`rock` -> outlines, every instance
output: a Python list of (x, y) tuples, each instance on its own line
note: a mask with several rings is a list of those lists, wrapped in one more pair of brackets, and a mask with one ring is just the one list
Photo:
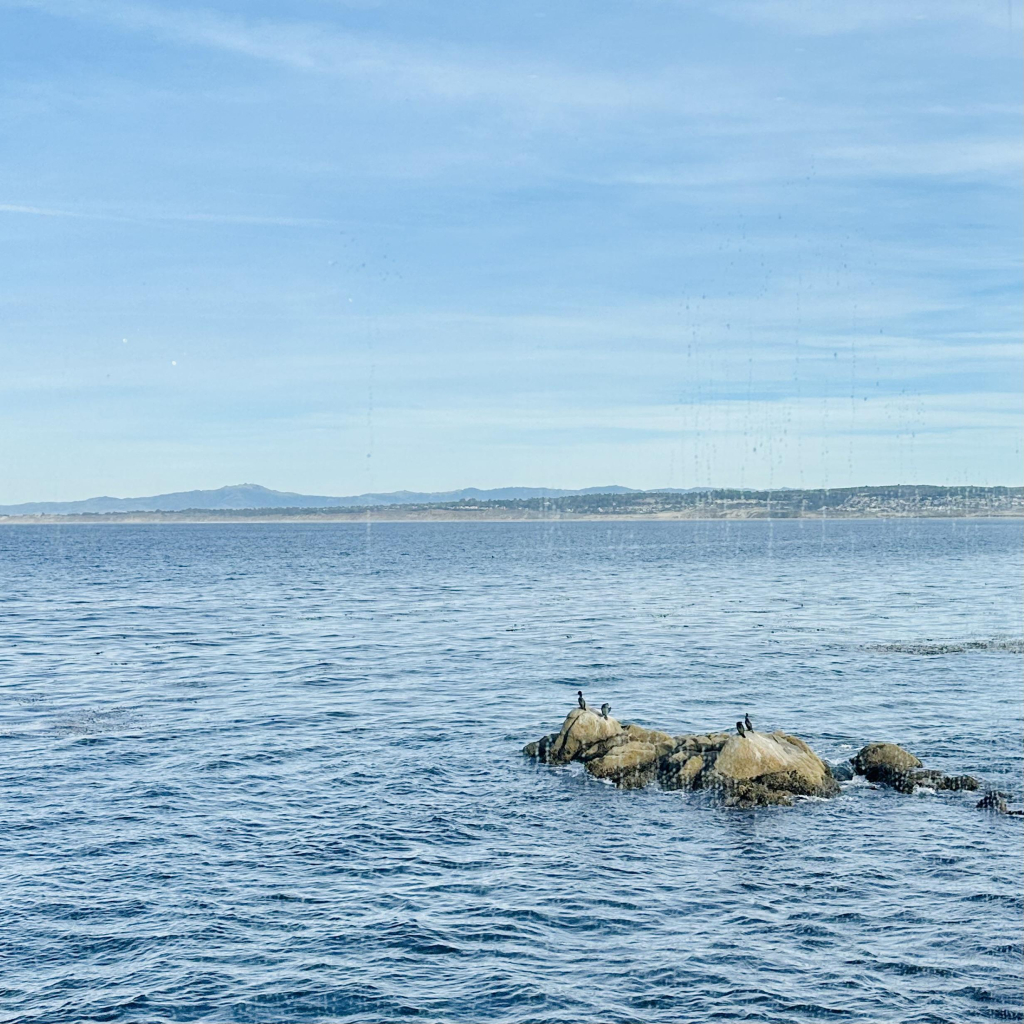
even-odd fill
[(716, 733), (710, 735), (704, 734), (696, 735), (690, 734), (673, 737), (675, 745), (674, 752), (687, 751), (691, 753), (703, 753), (707, 751), (719, 751), (734, 734)]
[(976, 808), (1004, 814), (1008, 812), (1006, 795), (996, 791), (988, 791), (976, 805)]
[(685, 749), (671, 755), (661, 763), (659, 773), (659, 781), (665, 789), (691, 789), (696, 788), (696, 781), (705, 767), (705, 759), (699, 754), (691, 754)]
[(619, 788), (640, 788), (656, 780), (666, 789), (709, 789), (722, 795), (727, 805), (740, 807), (791, 803), (793, 795), (832, 796), (839, 789), (828, 768), (801, 739), (779, 732), (770, 735), (752, 732), (745, 738), (724, 732), (678, 736), (632, 724), (622, 725), (614, 719), (605, 719), (588, 709), (573, 709), (567, 716), (560, 730), (525, 746), (524, 753), (556, 765), (581, 760), (592, 777), (613, 781)]
[(576, 708), (569, 712), (559, 732), (550, 745), (545, 758), (549, 763), (566, 763), (578, 758), (583, 751), (594, 743), (620, 733), (623, 729), (615, 718), (605, 718), (590, 709)]
[(623, 727), (624, 731), (629, 735), (631, 739), (658, 744), (664, 744), (674, 749), (676, 742), (674, 737), (665, 732), (645, 728), (636, 724), (630, 723)]
[(887, 743), (873, 743), (864, 747), (850, 761), (857, 774), (866, 775), (870, 781), (881, 781), (871, 776), (881, 771), (894, 771), (922, 767), (922, 763), (917, 757), (898, 745)]
[(908, 751), (894, 744), (884, 743), (876, 743), (865, 746), (851, 761), (852, 767), (859, 774), (863, 775), (871, 782), (883, 784), (905, 794), (910, 794), (918, 786), (942, 790), (975, 790), (979, 788), (979, 781), (970, 775), (948, 776), (939, 770), (923, 768), (921, 761)]
[(641, 788), (655, 778), (659, 754), (658, 749), (654, 744), (638, 740), (630, 740), (615, 747), (603, 756), (586, 762), (586, 770), (596, 778), (611, 779), (620, 788)]
[(720, 751), (711, 770), (703, 777), (703, 787), (733, 790), (739, 783), (756, 782), (773, 792), (826, 797), (833, 796), (840, 791), (827, 766), (802, 740), (781, 732), (770, 734), (752, 732), (743, 737), (736, 735), (729, 738)]
[(533, 741), (525, 745), (522, 752), (528, 756), (540, 759), (543, 763), (547, 761), (551, 745), (558, 737), (560, 733), (551, 733), (537, 741)]
[(971, 775), (947, 776), (939, 774), (943, 776), (936, 782), (935, 789), (959, 791), (963, 790), (970, 791), (975, 791), (980, 788), (980, 781)]
[(630, 741), (651, 744), (658, 750), (658, 756), (664, 756), (670, 754), (676, 747), (675, 739), (667, 733), (656, 730), (647, 729), (633, 724), (630, 724), (624, 727), (624, 732)]
[(585, 763), (603, 757), (614, 749), (630, 741), (629, 735), (624, 729), (623, 731), (591, 744), (579, 752), (576, 759)]
[(1012, 797), (1006, 793), (990, 790), (976, 803), (976, 808), (1010, 816), (1020, 817), (1024, 816), (1024, 810), (1008, 808), (1007, 801)]
[(736, 733), (712, 733), (710, 734), (693, 734), (674, 737), (677, 748), (685, 745), (692, 747), (699, 752), (706, 750), (718, 750)]
[(724, 793), (722, 802), (724, 806), (746, 809), (762, 806), (778, 805), (783, 806), (792, 806), (793, 800), (789, 792), (778, 790), (757, 782), (742, 782), (731, 787)]
[(910, 793), (918, 782), (911, 774), (912, 769), (921, 768), (923, 764), (917, 757), (898, 745), (887, 743), (874, 743), (866, 746), (850, 761), (856, 773), (863, 775), (871, 782), (884, 784), (901, 792)]
[[(706, 790), (718, 795), (725, 806), (737, 808), (791, 804), (795, 796), (833, 797), (840, 792), (839, 781), (848, 781), (855, 773), (908, 794), (919, 786), (951, 791), (979, 789), (979, 780), (969, 775), (947, 776), (941, 771), (924, 768), (919, 758), (903, 748), (891, 743), (869, 743), (850, 762), (829, 767), (803, 740), (780, 731), (769, 734), (751, 730), (744, 736), (729, 732), (677, 735), (605, 718), (590, 709), (574, 708), (566, 717), (560, 730), (525, 745), (522, 753), (555, 765), (581, 760), (592, 777), (613, 781), (621, 789), (639, 788), (655, 781), (665, 789)], [(977, 807), (1014, 815), (1024, 813), (1007, 809), (1004, 795), (987, 793)]]

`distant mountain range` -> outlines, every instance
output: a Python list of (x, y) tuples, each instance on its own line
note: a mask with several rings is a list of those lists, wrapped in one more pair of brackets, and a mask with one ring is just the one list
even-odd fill
[[(97, 513), (113, 512), (351, 507), (438, 503), (464, 500), (501, 500), (558, 497), (592, 494), (615, 494), (640, 493), (635, 489), (614, 485), (573, 490), (569, 489), (513, 487), (484, 490), (473, 488), (433, 493), (404, 491), (337, 497), (276, 491), (256, 484), (239, 484), (211, 490), (197, 490), (134, 498), (97, 497), (71, 502), (35, 502), (0, 506), (0, 514), (11, 515)], [(685, 493), (705, 488), (663, 489), (660, 493)]]

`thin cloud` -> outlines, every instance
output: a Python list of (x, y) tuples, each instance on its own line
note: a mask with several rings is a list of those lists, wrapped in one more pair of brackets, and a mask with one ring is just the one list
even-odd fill
[(498, 100), (542, 110), (566, 107), (622, 112), (639, 104), (673, 107), (679, 104), (679, 84), (647, 77), (614, 76), (566, 70), (538, 63), (518, 62), (500, 54), (476, 54), (434, 46), (429, 49), (380, 40), (317, 23), (230, 18), (208, 10), (169, 10), (150, 5), (74, 0), (3, 0), (6, 6), (32, 9), (51, 15), (98, 21), (123, 30), (147, 33), (181, 43), (202, 46), (280, 65), (299, 71), (375, 82), (377, 86), (402, 95), (427, 93), (439, 99), (457, 101)]
[(19, 204), (0, 203), (0, 212), (49, 217), (70, 217), (74, 218), (86, 216), (86, 215), (66, 210), (48, 208)]
[(1024, 148), (1019, 140), (964, 138), (966, 139), (910, 143), (899, 141), (888, 144), (838, 146), (823, 153), (822, 158), (831, 162), (834, 168), (845, 167), (850, 173), (869, 176), (930, 176), (966, 177), (1013, 174), (1016, 182), (1024, 155)]
[(976, 0), (862, 0), (850, 3), (838, 3), (833, 0), (737, 0), (717, 8), (724, 14), (735, 19), (773, 24), (799, 35), (828, 36), (887, 31), (898, 25), (935, 22), (955, 22), (970, 25), (1005, 28), (1019, 33), (1020, 22), (1019, 1), (1008, 4), (980, 3)]
[(158, 222), (184, 222), (265, 226), (302, 227), (317, 227), (330, 225), (336, 222), (321, 218), (311, 218), (194, 212), (160, 212), (138, 213), (92, 212), (53, 208), (22, 204), (0, 203), (0, 213), (6, 213), (37, 216), (135, 223)]

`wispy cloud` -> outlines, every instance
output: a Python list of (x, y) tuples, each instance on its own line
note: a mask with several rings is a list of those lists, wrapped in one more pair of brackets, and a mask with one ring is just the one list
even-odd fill
[[(47, 480), (92, 494), (94, 466), (108, 461), (119, 477), (101, 486), (136, 494), (170, 489), (156, 453), (178, 445), (180, 472), (219, 480), (269, 474), (286, 482), (298, 462), (311, 482), (345, 449), (362, 474), (373, 432), (373, 459), (396, 487), (504, 483), (533, 478), (666, 483), (667, 459), (697, 461), (724, 484), (759, 463), (764, 441), (789, 450), (785, 480), (911, 478), (886, 461), (898, 444), (928, 456), (935, 481), (1019, 473), (1018, 220), (1019, 100), (1013, 89), (1021, 0), (662, 0), (629, 6), (580, 0), (554, 5), (437, 5), (346, 2), (246, 5), (233, 0), (0, 0), (0, 15), (24, 58), (4, 68), (0, 112), (5, 140), (3, 311), (7, 339), (0, 406), (4, 479), (34, 498)], [(374, 489), (324, 478), (306, 491)]]
[(611, 75), (553, 67), (542, 62), (517, 59), (506, 54), (472, 52), (463, 47), (436, 45), (426, 48), (341, 30), (329, 24), (279, 20), (231, 18), (207, 9), (171, 9), (140, 3), (123, 4), (108, 0), (3, 0), (4, 6), (28, 8), (56, 16), (99, 21), (122, 30), (147, 33), (181, 43), (205, 47), (279, 65), (301, 72), (373, 81), (376, 87), (399, 95), (427, 93), (438, 99), (465, 101), (501, 101), (542, 111), (568, 107), (587, 110), (620, 112), (642, 105), (672, 106), (679, 102), (678, 83), (658, 80), (654, 75)]
[(964, 179), (989, 179), (1003, 177), (1017, 183), (1024, 153), (1024, 145), (1017, 138), (968, 136), (938, 140), (908, 140), (904, 138), (874, 142), (838, 143), (836, 139), (861, 137), (850, 122), (850, 115), (837, 111), (832, 130), (823, 137), (802, 134), (789, 126), (777, 126), (777, 132), (790, 143), (785, 147), (777, 145), (755, 159), (744, 160), (735, 155), (713, 159), (711, 150), (704, 161), (676, 166), (649, 166), (631, 171), (621, 171), (603, 179), (605, 184), (663, 189), (732, 189), (735, 197), (742, 186), (759, 186), (797, 176), (836, 182), (909, 177)]
[(832, 170), (845, 169), (847, 173), (862, 176), (887, 176), (966, 177), (1012, 175), (1016, 184), (1024, 155), (1024, 144), (1020, 140), (966, 137), (958, 139), (912, 142), (901, 140), (889, 144), (851, 145), (833, 148), (822, 153), (822, 158), (832, 164)]
[(1020, 0), (1012, 0), (1008, 3), (989, 3), (970, 0), (860, 0), (845, 3), (832, 0), (734, 0), (721, 5), (722, 12), (738, 19), (772, 23), (798, 34), (816, 36), (826, 36), (865, 32), (880, 32), (902, 25), (952, 21), (959, 24), (1003, 28), (1020, 33)]
[(69, 217), (73, 218), (84, 217), (88, 215), (67, 210), (48, 208), (22, 204), (0, 203), (0, 212), (26, 215), (50, 217)]
[(0, 213), (130, 223), (165, 222), (186, 222), (232, 225), (274, 226), (289, 227), (318, 227), (334, 224), (330, 219), (198, 212), (155, 211), (141, 212), (90, 211), (43, 207), (24, 204), (0, 203)]

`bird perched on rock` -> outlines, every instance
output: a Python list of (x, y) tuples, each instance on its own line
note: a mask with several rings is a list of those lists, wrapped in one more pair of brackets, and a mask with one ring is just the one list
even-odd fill
[(744, 722), (746, 730), (753, 733), (754, 729), (753, 724), (750, 718), (749, 714), (745, 714), (744, 718)]
[(578, 690), (578, 704), (580, 708), (585, 710), (587, 709), (587, 705), (581, 690)]
[(609, 715), (611, 707), (607, 702), (602, 704), (601, 709), (601, 717), (607, 719)]
[(741, 737), (745, 737), (745, 731), (744, 724), (741, 720), (736, 723), (736, 728), (738, 733)]

